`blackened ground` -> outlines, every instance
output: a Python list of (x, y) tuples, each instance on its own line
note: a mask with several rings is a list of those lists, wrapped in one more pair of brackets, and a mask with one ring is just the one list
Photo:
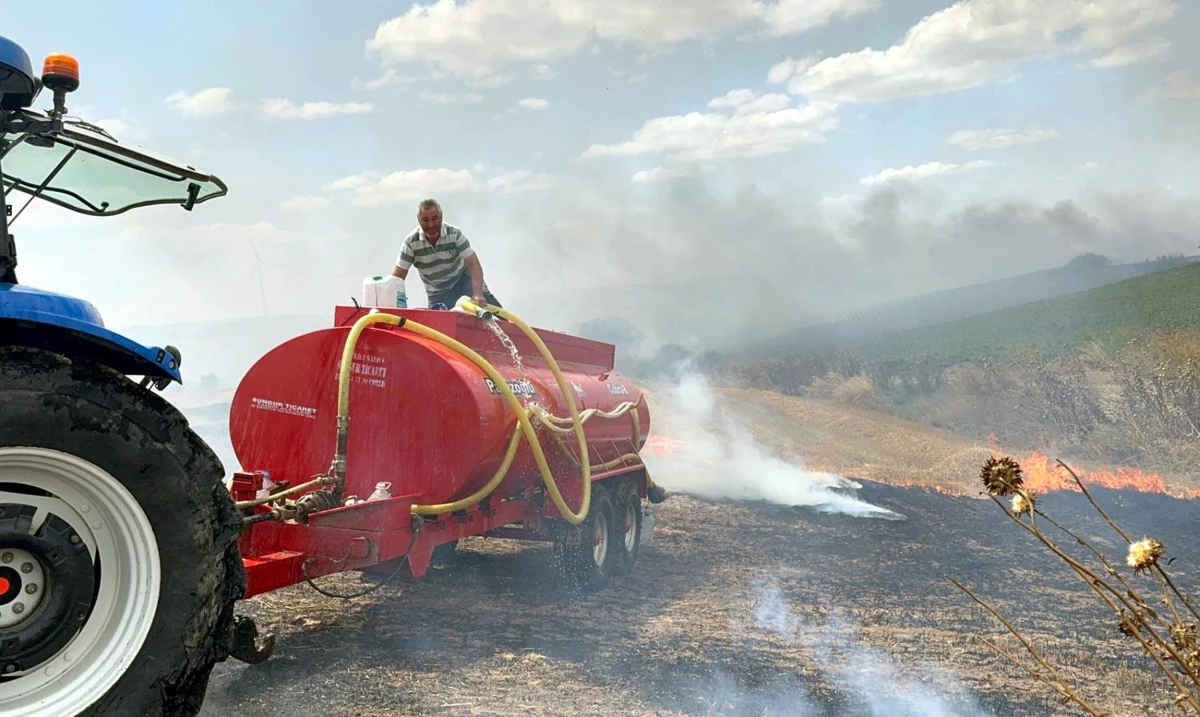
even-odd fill
[[(346, 602), (325, 597), (302, 585), (260, 597), (241, 606), (279, 636), (275, 658), (259, 666), (225, 662), (214, 671), (203, 716), (388, 715), (998, 715), (1080, 714), (973, 638), (984, 635), (1020, 655), (1020, 647), (999, 624), (945, 579), (959, 579), (1010, 617), (1084, 695), (1112, 715), (1168, 715), (1172, 693), (1131, 639), (1119, 635), (1113, 616), (1080, 581), (988, 500), (863, 482), (862, 497), (904, 515), (904, 520), (863, 519), (764, 504), (718, 504), (677, 495), (658, 507), (655, 542), (644, 550), (636, 573), (589, 597), (563, 595), (552, 587), (546, 545), (472, 539), (462, 543), (453, 568), (433, 569), (423, 581), (390, 584), (368, 597)], [(1152, 535), (1166, 544), (1178, 584), (1196, 595), (1200, 504), (1157, 495), (1096, 491), (1103, 506), (1135, 536)], [(1051, 493), (1039, 507), (1091, 539), (1118, 564), (1126, 552), (1079, 493)], [(368, 583), (368, 578), (334, 575), (318, 584), (343, 592)], [(1150, 579), (1136, 578), (1135, 584), (1153, 590)]]

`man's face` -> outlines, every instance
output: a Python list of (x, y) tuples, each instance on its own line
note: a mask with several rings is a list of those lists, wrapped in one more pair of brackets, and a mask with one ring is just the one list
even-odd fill
[(432, 238), (439, 237), (442, 224), (442, 218), (440, 209), (436, 207), (429, 208), (421, 210), (418, 215), (419, 222), (423, 230), (427, 237)]

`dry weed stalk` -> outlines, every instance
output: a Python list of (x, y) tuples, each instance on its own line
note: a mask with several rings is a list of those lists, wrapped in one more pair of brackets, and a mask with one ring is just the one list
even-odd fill
[[(1025, 487), (1021, 466), (1009, 457), (987, 459), (980, 473), (987, 494), (1006, 516), (1032, 535), (1069, 566), (1113, 612), (1120, 632), (1137, 640), (1178, 693), (1173, 703), (1184, 712), (1200, 714), (1200, 648), (1197, 641), (1197, 626), (1200, 616), (1189, 600), (1176, 586), (1162, 566), (1165, 548), (1159, 541), (1149, 537), (1134, 541), (1098, 504), (1075, 472), (1062, 461), (1057, 461), (1071, 476), (1091, 505), (1128, 546), (1126, 564), (1135, 576), (1147, 574), (1154, 578), (1165, 611), (1154, 610), (1144, 595), (1092, 544), (1045, 514), (1038, 506), (1037, 497)], [(947, 579), (998, 619), (1021, 643), (1044, 673), (1025, 665), (990, 641), (983, 640), (990, 648), (1052, 689), (1066, 701), (1074, 702), (1095, 716), (1103, 714), (1077, 694), (1063, 678), (1034, 648), (1030, 641), (995, 609), (953, 578)], [(1052, 526), (1086, 549), (1100, 562), (1102, 570), (1086, 565), (1063, 551), (1043, 530), (1042, 522)], [(998, 498), (1012, 495), (1010, 511)]]

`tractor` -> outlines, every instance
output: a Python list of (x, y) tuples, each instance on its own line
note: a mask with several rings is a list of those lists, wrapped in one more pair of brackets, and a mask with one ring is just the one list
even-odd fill
[[(39, 76), (22, 46), (0, 36), (0, 165), (6, 202), (0, 217), (0, 715), (27, 716), (193, 714), (199, 710), (213, 664), (227, 657), (234, 624), (234, 605), (244, 591), (245, 573), (236, 542), (243, 525), (224, 482), (224, 469), (217, 455), (189, 427), (186, 417), (159, 393), (180, 378), (181, 353), (173, 347), (145, 346), (106, 328), (99, 311), (88, 301), (19, 284), (16, 241), (10, 229), (35, 198), (88, 216), (106, 217), (153, 205), (179, 205), (187, 210), (228, 193), (222, 180), (169, 159), (122, 144), (103, 129), (67, 116), (66, 97), (80, 86), (79, 62), (69, 55), (48, 55)], [(47, 93), (53, 108), (42, 113), (31, 107)], [(28, 199), (13, 215), (14, 190)]]

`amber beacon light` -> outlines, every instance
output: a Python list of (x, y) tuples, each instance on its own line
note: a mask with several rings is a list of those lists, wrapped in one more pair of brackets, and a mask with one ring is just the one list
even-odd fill
[(62, 54), (50, 54), (45, 58), (42, 75), (43, 85), (51, 90), (61, 90), (67, 92), (72, 92), (79, 88), (80, 80), (80, 70), (78, 60), (70, 55)]

